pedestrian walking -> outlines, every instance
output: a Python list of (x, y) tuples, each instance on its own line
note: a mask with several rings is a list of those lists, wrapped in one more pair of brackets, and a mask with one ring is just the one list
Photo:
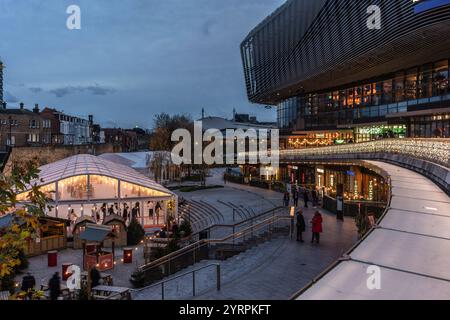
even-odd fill
[(284, 203), (285, 207), (288, 207), (290, 202), (290, 196), (289, 192), (285, 192), (283, 200), (284, 200)]
[(317, 190), (315, 189), (313, 189), (312, 192), (313, 206), (316, 207), (318, 206), (318, 197)]
[(322, 226), (323, 220), (322, 216), (319, 211), (316, 211), (312, 220), (311, 219), (312, 227), (312, 239), (311, 243), (314, 243), (315, 240), (318, 245), (320, 242), (320, 235), (323, 231), (323, 227)]
[(50, 299), (53, 300), (57, 300), (61, 293), (61, 283), (60, 285), (61, 280), (58, 272), (55, 272), (51, 279), (49, 281), (48, 285), (50, 293)]
[(298, 207), (299, 195), (299, 194), (298, 190), (295, 190), (293, 194), (294, 206), (297, 207)]
[(308, 208), (308, 204), (309, 200), (308, 191), (306, 188), (303, 194), (304, 204), (305, 202), (305, 208)]
[(302, 210), (299, 210), (297, 214), (297, 220), (296, 224), (297, 230), (297, 241), (304, 243), (303, 236), (303, 232), (307, 231), (306, 230), (306, 226)]

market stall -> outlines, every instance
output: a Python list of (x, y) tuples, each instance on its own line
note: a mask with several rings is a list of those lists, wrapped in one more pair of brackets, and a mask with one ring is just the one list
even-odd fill
[[(82, 240), (83, 252), (83, 264), (84, 270), (89, 270), (95, 266), (100, 271), (110, 270), (114, 268), (115, 246), (114, 240), (115, 236), (110, 226), (106, 226), (91, 224), (87, 224), (85, 230), (80, 235), (80, 239)], [(112, 251), (107, 251), (103, 249), (104, 240), (110, 240), (112, 245)]]

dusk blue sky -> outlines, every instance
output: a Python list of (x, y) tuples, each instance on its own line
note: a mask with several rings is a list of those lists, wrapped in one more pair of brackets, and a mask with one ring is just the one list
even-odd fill
[[(22, 101), (31, 109), (37, 102), (41, 107), (50, 106), (78, 116), (94, 115), (95, 120), (105, 126), (127, 127), (138, 126), (146, 128), (151, 127), (153, 114), (161, 112), (176, 113), (190, 113), (195, 118), (200, 118), (202, 106), (208, 115), (231, 117), (233, 108), (239, 112), (257, 115), (259, 119), (275, 121), (275, 112), (249, 103), (246, 96), (239, 46), (249, 31), (284, 2), (284, 0), (15, 0), (0, 0), (0, 57), (6, 67), (4, 71), (4, 83), (5, 99), (12, 108)], [(66, 8), (73, 3), (81, 7), (82, 30), (67, 30), (66, 25)]]

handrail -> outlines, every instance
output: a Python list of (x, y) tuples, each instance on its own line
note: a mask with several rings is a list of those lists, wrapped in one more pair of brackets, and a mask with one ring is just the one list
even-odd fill
[(216, 224), (208, 227), (199, 232), (192, 234), (192, 238), (193, 237), (200, 234), (200, 233), (205, 231), (210, 230), (213, 228), (224, 227), (228, 228), (237, 227), (249, 222), (251, 222), (263, 216), (285, 208), (285, 207), (280, 206), (271, 209), (262, 213), (233, 224)]
[(139, 267), (138, 270), (143, 271), (159, 266), (186, 253), (190, 252), (203, 246), (209, 244), (215, 244), (225, 242), (229, 240), (234, 240), (238, 239), (248, 231), (254, 232), (258, 230), (263, 226), (275, 223), (276, 221), (288, 218), (290, 219), (290, 216), (279, 216), (277, 215), (262, 221), (255, 225), (250, 226), (245, 229), (239, 231), (231, 234), (222, 239), (203, 239), (196, 242), (174, 252), (173, 252), (150, 263)]
[(194, 270), (183, 273), (177, 276), (173, 277), (169, 279), (163, 280), (157, 283), (138, 289), (134, 289), (130, 290), (134, 293), (139, 292), (155, 287), (161, 286), (161, 292), (162, 300), (164, 300), (165, 296), (165, 288), (164, 284), (175, 280), (184, 277), (188, 275), (193, 274), (193, 296), (197, 295), (196, 294), (195, 285), (195, 273), (202, 270), (212, 267), (216, 267), (216, 286), (218, 291), (220, 291), (221, 287), (221, 265), (218, 263), (214, 263), (198, 268)]

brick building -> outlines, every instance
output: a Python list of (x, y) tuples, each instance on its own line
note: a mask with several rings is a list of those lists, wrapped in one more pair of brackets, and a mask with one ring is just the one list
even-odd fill
[(0, 148), (4, 148), (7, 146), (16, 147), (33, 146), (46, 145), (51, 144), (50, 134), (51, 130), (51, 122), (41, 117), (38, 106), (37, 104), (33, 110), (26, 109), (23, 103), (20, 104), (20, 108), (13, 109), (7, 108), (6, 103), (2, 103), (0, 110)]

